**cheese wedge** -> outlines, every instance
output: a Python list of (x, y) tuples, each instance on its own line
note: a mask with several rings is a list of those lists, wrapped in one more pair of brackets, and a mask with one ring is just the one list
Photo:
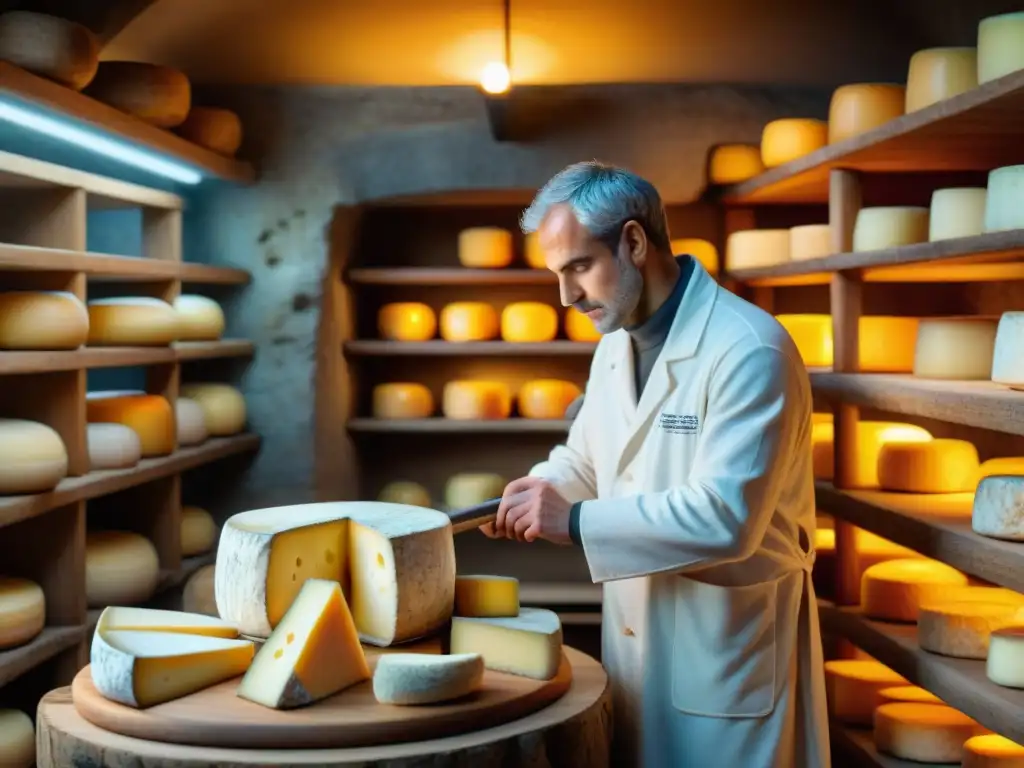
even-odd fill
[(456, 583), (454, 615), (465, 617), (510, 617), (517, 616), (520, 610), (519, 595), (519, 580), (514, 577), (479, 575), (457, 576)]
[(221, 619), (202, 614), (151, 608), (128, 606), (111, 606), (104, 609), (97, 623), (96, 631), (143, 631), (197, 635), (235, 639), (239, 634), (237, 626)]
[(481, 688), (485, 671), (483, 657), (478, 653), (449, 654), (393, 653), (379, 657), (372, 681), (374, 695), (379, 703), (397, 705), (420, 705), (448, 701), (474, 693)]
[(135, 708), (145, 708), (183, 697), (243, 674), (249, 667), (254, 657), (254, 644), (247, 640), (184, 634), (177, 632), (163, 632), (97, 629), (93, 635), (90, 657), (92, 680), (99, 693), (107, 699)]
[(288, 709), (304, 706), (328, 697), (370, 677), (370, 669), (351, 614), (339, 584), (335, 580), (309, 579), (302, 585), (301, 590), (282, 620), (256, 654), (238, 689), (238, 696), (271, 708)]
[(557, 673), (561, 659), (562, 631), (559, 617), (551, 610), (538, 608), (522, 608), (517, 617), (453, 617), (451, 625), (450, 650), (451, 654), (478, 653), (482, 655), (487, 669), (543, 680), (552, 679)]

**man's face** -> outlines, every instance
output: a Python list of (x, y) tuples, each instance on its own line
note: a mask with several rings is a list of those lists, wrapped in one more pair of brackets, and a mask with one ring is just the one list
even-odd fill
[(538, 241), (544, 253), (547, 267), (558, 276), (562, 305), (571, 305), (588, 316), (600, 333), (605, 334), (618, 330), (628, 323), (640, 300), (643, 287), (643, 278), (634, 261), (635, 254), (627, 234), (619, 238), (618, 254), (595, 238), (579, 222), (568, 205), (562, 204), (552, 207), (538, 229)]

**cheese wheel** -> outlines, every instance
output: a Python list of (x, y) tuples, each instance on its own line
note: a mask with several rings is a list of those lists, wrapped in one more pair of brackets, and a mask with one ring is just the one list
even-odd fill
[(32, 768), (36, 765), (35, 732), (33, 723), (29, 715), (19, 710), (9, 709), (0, 709), (0, 754), (3, 768)]
[(962, 755), (961, 768), (1024, 768), (1024, 747), (999, 734), (989, 733), (973, 736), (964, 742)]
[(181, 543), (181, 556), (190, 557), (208, 552), (215, 546), (218, 529), (215, 521), (209, 512), (196, 506), (183, 506), (181, 510), (180, 535)]
[(39, 635), (45, 626), (46, 612), (46, 600), (44, 592), (40, 585), (28, 579), (16, 577), (0, 576), (0, 650), (12, 648), (26, 644)]
[(138, 533), (112, 530), (108, 531), (87, 531), (86, 544), (86, 591), (88, 607), (95, 608), (113, 605), (134, 605), (144, 602), (152, 597), (158, 585), (160, 573), (158, 554), (154, 545), (146, 538)]
[(180, 71), (165, 66), (137, 61), (123, 61), (105, 60), (100, 63), (95, 76), (84, 91), (87, 95), (152, 125), (164, 128), (171, 128), (179, 125), (185, 121), (191, 108), (191, 86), (188, 77)]
[(579, 386), (572, 382), (554, 379), (538, 379), (525, 382), (521, 387), (517, 397), (518, 411), (520, 416), (531, 419), (564, 419), (568, 406), (583, 393)]
[(977, 44), (977, 78), (980, 85), (1024, 68), (1024, 11), (991, 16), (981, 20), (978, 27)]
[(243, 394), (236, 388), (228, 384), (207, 382), (182, 384), (180, 388), (180, 395), (198, 403), (203, 411), (206, 428), (210, 436), (224, 436), (237, 434), (245, 429), (247, 414), (246, 404)]
[(956, 658), (983, 659), (987, 657), (990, 634), (992, 630), (1005, 626), (1024, 623), (1024, 600), (1000, 602), (970, 601), (963, 602), (939, 600), (919, 605), (918, 626), (918, 641), (921, 648), (933, 653)]
[(518, 616), (520, 610), (519, 589), (519, 581), (516, 577), (491, 575), (460, 575), (456, 577), (455, 599), (453, 615), (464, 617), (509, 617)]
[(433, 309), (428, 305), (421, 302), (396, 302), (383, 305), (378, 312), (378, 331), (383, 339), (401, 341), (424, 341), (433, 338), (437, 329), (437, 318)]
[(66, 475), (68, 466), (68, 454), (60, 434), (47, 425), (30, 420), (0, 418), (0, 495), (14, 495), (42, 493), (53, 490)]
[(173, 306), (167, 302), (153, 297), (119, 297), (89, 301), (88, 305), (89, 325), (88, 344), (92, 346), (165, 346), (177, 339), (179, 331), (178, 315)]
[(482, 472), (465, 472), (452, 475), (447, 481), (445, 487), (445, 504), (449, 509), (454, 510), (466, 508), (480, 504), (488, 500), (502, 497), (507, 480), (499, 474)]
[(770, 122), (765, 125), (762, 132), (760, 148), (763, 165), (767, 168), (779, 166), (822, 148), (828, 143), (828, 125), (824, 120), (805, 118), (782, 118)]
[(988, 173), (984, 228), (985, 232), (993, 232), (1020, 229), (1024, 228), (1024, 165), (1003, 166)]
[(84, 303), (72, 293), (56, 291), (10, 291), (0, 293), (0, 350), (74, 350), (85, 344), (89, 335), (89, 314)]
[(53, 15), (26, 11), (8, 11), (0, 15), (0, 60), (8, 62), (36, 75), (56, 82), (76, 91), (81, 91), (94, 77), (98, 68), (101, 45), (96, 35), (85, 25)]
[(898, 702), (882, 705), (875, 711), (873, 736), (876, 748), (881, 752), (906, 760), (927, 763), (959, 763), (962, 755), (963, 742), (975, 735), (985, 732), (984, 728), (968, 716), (946, 705), (936, 704)]
[(986, 477), (997, 475), (1024, 475), (1024, 457), (997, 457), (982, 462), (979, 468), (978, 476), (979, 482)]
[[(916, 425), (897, 422), (877, 421), (857, 421), (857, 452), (849, 483), (851, 489), (876, 489), (880, 487), (878, 464), (880, 451), (886, 444), (898, 442), (926, 442), (933, 438), (929, 431)], [(832, 480), (834, 476), (834, 424), (829, 422), (812, 424), (812, 449), (814, 478), (821, 480)]]
[(91, 471), (125, 469), (135, 467), (142, 458), (142, 445), (140, 437), (131, 427), (117, 423), (87, 423), (87, 444)]
[(983, 477), (978, 484), (974, 495), (972, 513), (972, 529), (975, 533), (992, 538), (1013, 541), (1024, 541), (1024, 475), (992, 475)]
[(879, 690), (908, 683), (903, 676), (875, 660), (843, 659), (826, 661), (824, 665), (828, 711), (832, 718), (846, 725), (871, 726), (876, 697)]
[(978, 454), (974, 445), (968, 441), (948, 438), (938, 438), (927, 441), (909, 442), (890, 442), (882, 446), (878, 455), (878, 476), (881, 489), (887, 491), (918, 493), (960, 493), (973, 491), (980, 466)]
[[(859, 367), (862, 372), (881, 372), (896, 373), (910, 372), (913, 366), (919, 322), (916, 317), (872, 316), (860, 316), (858, 345)], [(829, 367), (833, 365), (833, 332), (831, 315), (822, 314), (781, 314), (776, 317), (793, 339), (807, 367)]]
[(192, 106), (186, 118), (176, 129), (176, 133), (191, 142), (224, 156), (233, 157), (241, 145), (243, 133), (241, 121), (237, 114), (227, 109), (201, 106)]
[(581, 312), (574, 307), (570, 306), (565, 311), (565, 333), (569, 340), (580, 342), (596, 342), (600, 340), (602, 335), (588, 316)]
[(1014, 625), (997, 628), (990, 633), (988, 653), (986, 660), (986, 677), (998, 685), (1014, 688), (1024, 688), (1024, 626)]
[(177, 432), (175, 416), (169, 402), (163, 396), (136, 392), (103, 391), (87, 393), (86, 411), (88, 423), (106, 422), (122, 424), (133, 429), (140, 438), (142, 458), (167, 455), (174, 452)]
[(381, 490), (377, 497), (378, 501), (402, 504), (421, 507), (432, 508), (432, 501), (428, 490), (421, 484), (409, 481), (393, 481), (386, 484)]
[(733, 232), (728, 236), (726, 244), (726, 271), (735, 271), (773, 266), (790, 261), (789, 249), (790, 237), (788, 229), (755, 229)]
[(967, 586), (969, 577), (945, 563), (927, 558), (908, 558), (891, 560), (873, 565), (864, 571), (861, 582), (861, 608), (867, 617), (880, 620), (912, 623), (917, 621), (919, 606), (922, 602), (929, 603), (941, 598), (950, 586)]
[[(862, 578), (863, 572), (873, 564), (895, 559), (923, 557), (918, 553), (863, 529), (854, 528), (855, 537), (857, 577), (858, 581)], [(815, 540), (816, 562), (822, 562), (821, 570), (827, 572), (829, 560), (834, 564), (835, 550), (835, 529), (818, 527), (815, 532)]]
[(916, 341), (913, 373), (915, 377), (935, 379), (988, 380), (991, 374), (998, 322), (989, 318), (979, 317), (921, 318)]
[(1013, 389), (1024, 389), (1024, 312), (1020, 311), (1003, 312), (999, 319), (992, 353), (991, 380)]
[(501, 268), (509, 266), (513, 259), (513, 243), (512, 234), (509, 230), (495, 227), (476, 227), (461, 230), (458, 237), (458, 260), (462, 266), (472, 268)]
[(226, 324), (224, 312), (218, 302), (203, 295), (185, 294), (174, 298), (173, 307), (177, 315), (177, 341), (209, 341), (218, 340), (222, 337)]
[(544, 252), (540, 244), (538, 235), (535, 231), (524, 236), (524, 259), (530, 268), (539, 269), (546, 269), (547, 267)]
[(790, 234), (789, 252), (791, 261), (800, 261), (826, 257), (832, 254), (831, 229), (828, 224), (813, 224), (793, 227), (789, 230)]
[(761, 155), (761, 148), (755, 145), (739, 144), (722, 144), (712, 148), (708, 166), (708, 176), (711, 184), (736, 184), (752, 178), (764, 172), (765, 168)]
[(498, 312), (491, 304), (479, 301), (461, 301), (448, 304), (442, 309), (440, 316), (440, 334), (443, 339), (452, 342), (486, 341), (495, 339), (499, 334), (500, 325)]
[(510, 416), (512, 407), (512, 395), (508, 386), (504, 382), (475, 380), (454, 380), (446, 383), (443, 390), (442, 409), (445, 418), (463, 420), (488, 420), (505, 419)]
[(183, 589), (182, 596), (182, 608), (183, 612), (196, 613), (215, 617), (219, 617), (216, 606), (215, 595), (215, 565), (209, 565), (201, 568), (188, 579)]
[(175, 410), (177, 441), (179, 446), (185, 447), (202, 443), (209, 437), (204, 410), (200, 404), (194, 400), (186, 397), (178, 397), (175, 402)]
[(883, 206), (859, 209), (856, 217), (853, 235), (853, 252), (863, 252), (892, 248), (927, 241), (929, 236), (929, 208), (917, 206)]
[(905, 87), (901, 85), (880, 83), (857, 83), (842, 85), (833, 92), (830, 103), (828, 126), (828, 143), (834, 144), (874, 129), (903, 114), (906, 97)]
[(374, 418), (385, 419), (422, 419), (432, 416), (435, 408), (433, 396), (430, 390), (422, 384), (409, 382), (390, 382), (375, 386), (372, 393), (372, 413)]
[(714, 275), (719, 272), (719, 260), (717, 248), (713, 244), (706, 240), (698, 238), (681, 238), (671, 240), (670, 245), (674, 255), (688, 254), (697, 260), (709, 274)]
[(889, 703), (903, 702), (943, 704), (944, 702), (932, 692), (919, 686), (907, 685), (882, 689), (877, 692), (876, 701), (876, 707)]
[(983, 233), (987, 194), (986, 188), (947, 188), (933, 191), (929, 212), (929, 241), (976, 236)]
[(909, 62), (904, 110), (907, 114), (978, 87), (978, 56), (976, 47), (940, 47), (920, 50), (913, 54)]
[(509, 303), (501, 312), (500, 329), (502, 338), (509, 342), (545, 342), (553, 340), (557, 336), (559, 322), (556, 310), (549, 304), (531, 301)]

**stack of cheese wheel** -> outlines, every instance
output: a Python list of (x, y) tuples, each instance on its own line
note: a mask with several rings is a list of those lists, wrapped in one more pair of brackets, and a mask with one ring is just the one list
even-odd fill
[(565, 312), (565, 332), (568, 339), (579, 342), (598, 342), (602, 336), (592, 321), (584, 314), (571, 305)]
[(960, 317), (923, 318), (919, 321), (915, 347), (913, 373), (918, 378), (969, 380), (988, 380), (991, 375), (998, 325), (995, 319), (978, 316)]
[(993, 346), (991, 373), (990, 377), (992, 381), (1015, 390), (1024, 390), (1024, 356), (1020, 353), (1024, 345), (1024, 312), (1020, 311), (1005, 312), (1000, 316)]
[(945, 704), (910, 702), (894, 702), (880, 705), (874, 712), (873, 738), (877, 751), (905, 760), (921, 763), (948, 763), (959, 764), (962, 756), (964, 743), (972, 737), (990, 732), (968, 716)]
[(222, 337), (226, 323), (223, 310), (216, 301), (205, 296), (184, 293), (173, 300), (173, 307), (178, 316), (178, 341), (215, 341)]
[(432, 506), (430, 493), (422, 484), (411, 481), (397, 480), (386, 483), (377, 496), (378, 501), (425, 507), (429, 508)]
[(677, 256), (685, 254), (692, 256), (700, 263), (709, 274), (716, 275), (719, 270), (719, 258), (717, 249), (714, 244), (706, 240), (698, 238), (679, 238), (672, 240), (670, 244), (673, 254)]
[(733, 232), (727, 237), (725, 264), (726, 270), (732, 272), (773, 266), (790, 261), (790, 233), (788, 229), (753, 229)]
[(983, 234), (987, 196), (987, 189), (965, 187), (963, 188), (948, 188), (935, 190), (932, 195), (929, 212), (929, 241), (936, 241), (948, 239), (977, 236)]
[(907, 558), (890, 560), (872, 565), (863, 572), (861, 583), (861, 605), (865, 616), (877, 620), (913, 623), (917, 621), (920, 604), (931, 602), (948, 594), (951, 587), (968, 586), (968, 577), (956, 569), (942, 562), (928, 558)]
[(53, 490), (67, 474), (69, 458), (66, 447), (59, 433), (48, 425), (32, 420), (0, 418), (0, 495), (16, 495), (42, 493)]
[(93, 300), (88, 303), (89, 325), (88, 344), (92, 346), (165, 346), (178, 339), (179, 327), (178, 315), (173, 306), (167, 302), (157, 298), (143, 296), (139, 297), (121, 297)]
[(0, 350), (74, 350), (85, 344), (89, 335), (89, 313), (84, 303), (73, 293), (56, 291), (9, 291), (0, 293)]
[(451, 476), (445, 484), (445, 503), (448, 508), (454, 510), (474, 506), (493, 498), (501, 497), (507, 482), (505, 478), (497, 473), (481, 472), (463, 472)]
[(191, 557), (209, 552), (215, 546), (217, 533), (217, 526), (211, 514), (204, 509), (190, 505), (182, 507), (180, 531), (181, 553), (183, 557)]
[(233, 157), (241, 145), (243, 135), (241, 121), (237, 114), (227, 109), (201, 106), (192, 106), (184, 122), (176, 127), (175, 132), (187, 140), (219, 154), (229, 157)]
[(0, 755), (3, 759), (4, 768), (33, 768), (36, 764), (35, 731), (32, 719), (25, 713), (18, 709), (0, 709)]
[(999, 734), (988, 733), (974, 736), (963, 743), (961, 768), (1024, 768), (1024, 747)]
[(877, 692), (876, 701), (876, 707), (887, 703), (902, 702), (931, 703), (940, 704), (944, 703), (940, 698), (930, 691), (918, 686), (910, 685), (903, 685), (890, 688), (885, 688)]
[(1008, 589), (993, 587), (968, 587), (950, 590), (945, 596), (922, 602), (919, 607), (918, 624), (918, 643), (923, 650), (950, 657), (983, 660), (987, 658), (990, 635), (993, 630), (1003, 627), (1024, 625), (1024, 595)]
[(123, 424), (98, 422), (87, 424), (87, 445), (91, 471), (126, 469), (136, 466), (142, 457), (142, 445), (138, 434), (130, 427)]
[(467, 342), (492, 340), (498, 338), (500, 325), (498, 313), (492, 305), (479, 301), (460, 301), (447, 304), (442, 310), (440, 316), (440, 334), (443, 339), (450, 342)]
[(502, 339), (509, 342), (522, 343), (536, 343), (552, 341), (557, 335), (559, 325), (557, 312), (551, 305), (534, 301), (521, 301), (508, 304), (501, 312), (500, 329)]
[(827, 701), (830, 717), (845, 725), (871, 727), (878, 691), (883, 689), (908, 684), (906, 678), (877, 661), (862, 659), (827, 660), (824, 666)]
[(828, 124), (823, 120), (807, 118), (784, 118), (771, 121), (763, 127), (760, 147), (762, 162), (766, 169), (782, 165), (824, 147), (828, 142)]
[(980, 535), (998, 539), (1019, 542), (1024, 541), (1024, 520), (1020, 513), (1020, 501), (1024, 496), (1024, 473), (1010, 473), (1004, 474), (991, 474), (982, 476), (975, 490), (972, 509), (972, 530)]
[(968, 441), (950, 438), (934, 438), (926, 441), (906, 441), (885, 443), (879, 450), (877, 463), (879, 486), (883, 491), (925, 494), (940, 494), (967, 493), (975, 490), (980, 461), (975, 446)]
[(0, 15), (0, 60), (6, 61), (38, 76), (49, 79), (78, 92), (88, 85), (95, 75), (99, 64), (99, 54), (102, 46), (96, 35), (84, 25), (48, 14), (25, 11), (8, 11)]
[(904, 111), (908, 113), (927, 107), (975, 88), (978, 84), (978, 60), (976, 47), (941, 47), (920, 50), (914, 53), (909, 62)]
[(428, 418), (433, 415), (435, 406), (432, 392), (423, 384), (412, 382), (389, 382), (376, 385), (372, 392), (372, 414), (374, 418), (391, 420)]
[(858, 83), (840, 86), (833, 92), (830, 103), (828, 126), (828, 142), (832, 144), (848, 139), (876, 128), (903, 114), (906, 96), (905, 87), (901, 85), (880, 83)]
[(979, 85), (1020, 70), (1024, 68), (1024, 12), (1014, 12), (987, 17), (979, 23), (977, 41), (977, 73)]
[(394, 302), (382, 306), (378, 313), (378, 330), (382, 339), (400, 341), (424, 341), (433, 338), (437, 329), (437, 320), (434, 310), (427, 304), (420, 302)]
[(442, 396), (442, 411), (445, 418), (461, 420), (499, 420), (509, 418), (512, 408), (512, 394), (508, 385), (501, 381), (483, 380), (452, 380), (445, 384)]
[(194, 382), (180, 385), (180, 396), (196, 401), (202, 409), (207, 432), (211, 436), (228, 436), (240, 433), (245, 427), (247, 414), (245, 399), (238, 389), (228, 384), (207, 382)]
[(200, 404), (191, 398), (179, 396), (175, 402), (175, 413), (178, 447), (185, 447), (204, 443), (209, 436), (204, 410)]
[[(857, 454), (848, 482), (850, 488), (863, 489), (876, 489), (880, 487), (878, 461), (882, 447), (890, 443), (918, 443), (932, 440), (931, 432), (921, 427), (907, 423), (876, 421), (857, 421)], [(824, 419), (812, 424), (812, 444), (814, 476), (820, 480), (832, 480), (834, 476), (834, 426), (831, 419)]]
[(25, 578), (0, 575), (0, 652), (26, 644), (38, 636), (44, 630), (46, 614), (46, 599), (42, 587), (34, 581)]
[(84, 92), (95, 99), (153, 125), (163, 128), (172, 128), (184, 122), (191, 108), (191, 87), (187, 76), (174, 68), (143, 62), (106, 60), (101, 63), (95, 76)]
[(142, 458), (168, 455), (175, 450), (177, 427), (173, 410), (167, 399), (160, 395), (149, 394), (139, 391), (102, 391), (87, 393), (86, 414), (88, 423), (117, 423), (131, 428), (139, 435)]
[(538, 379), (524, 382), (517, 395), (518, 412), (521, 417), (531, 419), (564, 419), (568, 406), (582, 394), (580, 387), (573, 382), (555, 379)]
[(713, 147), (711, 151), (708, 166), (708, 177), (711, 184), (736, 184), (752, 178), (764, 172), (765, 168), (761, 155), (761, 148), (755, 145), (739, 144), (724, 144)]
[(1021, 190), (1024, 185), (1024, 164), (997, 168), (991, 171), (988, 176), (983, 226), (985, 232), (997, 232), (1024, 228), (1024, 204), (1021, 200)]
[(540, 245), (538, 233), (534, 232), (525, 235), (524, 240), (524, 260), (530, 268), (539, 269), (545, 269), (547, 266), (543, 250)]
[(88, 531), (86, 543), (86, 587), (87, 603), (90, 608), (104, 607), (110, 605), (132, 605), (144, 602), (152, 597), (158, 585), (160, 573), (159, 560), (156, 548), (147, 538), (135, 532), (112, 530)]
[(855, 221), (852, 246), (854, 252), (874, 251), (925, 242), (929, 240), (929, 208), (918, 206), (883, 206), (862, 208), (858, 211)]
[(790, 235), (789, 255), (791, 261), (802, 261), (826, 257), (833, 254), (830, 224), (812, 224), (792, 227), (789, 231)]
[[(860, 371), (882, 373), (909, 373), (913, 368), (917, 344), (919, 324), (918, 318), (891, 316), (867, 315), (859, 318), (858, 353)], [(826, 314), (780, 314), (776, 317), (793, 339), (806, 367), (829, 367), (834, 364), (833, 318)]]
[(462, 266), (470, 268), (501, 268), (509, 266), (513, 260), (513, 242), (512, 233), (506, 229), (495, 227), (475, 227), (461, 230), (458, 237), (458, 260)]

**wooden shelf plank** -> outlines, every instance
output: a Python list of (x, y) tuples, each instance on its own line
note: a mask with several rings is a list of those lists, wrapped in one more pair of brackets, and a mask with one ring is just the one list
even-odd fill
[(251, 282), (251, 274), (245, 270), (227, 267), (220, 267), (202, 263), (185, 261), (179, 263), (178, 275), (184, 283), (201, 284), (242, 285)]
[(255, 352), (255, 346), (252, 341), (244, 339), (223, 339), (216, 341), (202, 341), (174, 342), (172, 347), (177, 360), (184, 362), (190, 361), (222, 358), (252, 356)]
[(596, 349), (597, 344), (564, 340), (534, 343), (523, 343), (500, 341), (451, 342), (443, 340), (432, 340), (416, 342), (367, 339), (344, 342), (343, 351), (346, 356), (506, 356), (543, 356), (592, 355)]
[(810, 372), (813, 391), (827, 401), (842, 402), (900, 414), (937, 419), (948, 422), (1024, 436), (1024, 392), (1013, 391), (989, 381), (955, 381), (920, 379), (908, 374), (878, 374)]
[(766, 172), (748, 181), (722, 189), (716, 198), (730, 204), (783, 203), (816, 203), (828, 200), (828, 173), (834, 167), (874, 173), (903, 173), (957, 171), (983, 171), (1024, 161), (1024, 145), (1020, 140), (1024, 127), (1024, 71), (1019, 71), (982, 85), (972, 90), (890, 121), (870, 131), (830, 145)]
[(46, 627), (35, 639), (24, 645), (0, 652), (0, 688), (6, 684), (37, 666), (78, 644), (83, 636), (83, 626), (68, 626), (66, 627)]
[(567, 434), (571, 422), (567, 420), (548, 420), (517, 418), (486, 420), (462, 420), (434, 417), (425, 419), (392, 420), (369, 418), (355, 418), (348, 421), (347, 426), (350, 431), (364, 433), (388, 433), (455, 434), (459, 433), (472, 434)]
[(104, 496), (194, 468), (229, 456), (258, 450), (260, 439), (255, 433), (236, 436), (210, 439), (201, 445), (181, 449), (169, 456), (141, 460), (135, 468), (92, 472), (83, 476), (64, 479), (53, 491), (44, 494), (0, 497), (0, 527), (43, 514), (49, 511), (74, 502)]
[[(832, 721), (830, 725), (830, 739), (835, 750), (851, 761), (852, 765), (869, 767), (874, 766), (881, 768), (940, 768), (940, 764), (918, 762), (902, 760), (880, 752), (875, 748), (872, 730), (865, 728), (854, 728)], [(844, 762), (835, 765), (849, 765)]]
[(178, 342), (169, 347), (87, 347), (72, 351), (0, 351), (0, 375), (41, 373), (72, 370), (143, 366), (238, 356), (253, 355), (254, 345), (246, 340), (226, 340), (206, 342)]
[(381, 267), (379, 268), (353, 268), (345, 275), (344, 280), (350, 284), (444, 286), (467, 285), (557, 285), (557, 278), (551, 271), (544, 269), (503, 268), (497, 269), (480, 269), (457, 267), (446, 268), (410, 267), (399, 267), (393, 268)]
[(0, 92), (62, 114), (71, 119), (85, 123), (103, 132), (173, 158), (223, 180), (249, 185), (256, 179), (252, 164), (220, 155), (190, 142), (170, 131), (150, 125), (137, 118), (80, 93), (30, 73), (16, 66), (0, 61)]
[(963, 712), (988, 728), (1018, 743), (1024, 741), (1024, 691), (1000, 686), (987, 679), (984, 661), (952, 658), (930, 653), (921, 649), (917, 641), (917, 625), (880, 622), (865, 619), (858, 608), (839, 608), (820, 603), (819, 607), (822, 629), (842, 637), (914, 683), (929, 690), (951, 706)]

